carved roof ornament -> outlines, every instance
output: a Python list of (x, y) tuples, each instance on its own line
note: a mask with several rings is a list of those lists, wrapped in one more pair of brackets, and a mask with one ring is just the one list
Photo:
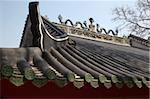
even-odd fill
[(61, 24), (64, 22), (62, 22), (63, 16), (62, 18), (61, 14), (59, 14), (58, 19)]
[(66, 26), (68, 22), (69, 22), (71, 26), (74, 26), (73, 22), (69, 19), (68, 18), (65, 22)]
[(102, 31), (102, 30), (98, 28), (100, 27), (99, 24), (96, 24), (96, 31), (97, 33), (101, 33)]
[(83, 22), (84, 28), (84, 30), (87, 31), (88, 29), (87, 22), (85, 21)]
[(87, 28), (87, 22), (85, 20), (83, 23), (86, 28)]
[(93, 32), (97, 32), (95, 30), (95, 25), (93, 25), (94, 19), (93, 18), (89, 18), (90, 23), (89, 27), (89, 31)]
[(76, 28), (79, 24), (80, 26), (80, 28), (84, 29), (83, 24), (79, 21), (78, 20), (75, 24)]
[(105, 28), (100, 28), (99, 24), (96, 24), (96, 29), (97, 33), (100, 33), (105, 32), (103, 33), (108, 34), (112, 33), (113, 36), (117, 36), (118, 34), (118, 29), (115, 30), (115, 33), (114, 31), (110, 29), (109, 31), (108, 29), (108, 33)]
[(94, 21), (94, 19), (93, 18), (89, 18), (90, 24), (92, 25)]
[(107, 31), (109, 32), (107, 34), (113, 33), (111, 34), (115, 36), (117, 34), (112, 30), (111, 29)]
[(117, 27), (115, 31), (116, 33), (117, 36), (119, 32), (119, 31)]
[(118, 34), (118, 29), (117, 27), (115, 31), (114, 31), (111, 29), (108, 30), (108, 31), (104, 28), (100, 27), (99, 24), (96, 24), (96, 27), (94, 24), (93, 26), (94, 20), (93, 18), (89, 18), (89, 20), (90, 24), (88, 28), (87, 23), (85, 20), (82, 24), (80, 21), (78, 21), (74, 24), (70, 19), (67, 19), (65, 22), (62, 22), (63, 17), (62, 17), (60, 13), (58, 17), (60, 23), (62, 24), (63, 23), (66, 25), (69, 23), (72, 27), (78, 27), (76, 26), (80, 25), (81, 29), (88, 30), (94, 32), (100, 33), (101, 35), (101, 33), (108, 34), (112, 33), (113, 36), (117, 36)]

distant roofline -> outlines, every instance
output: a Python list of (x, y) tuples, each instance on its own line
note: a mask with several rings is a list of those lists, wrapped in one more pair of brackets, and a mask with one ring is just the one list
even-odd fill
[(144, 42), (148, 43), (148, 40), (145, 39), (138, 36), (136, 36), (132, 34), (131, 34), (127, 37), (130, 38), (131, 37)]

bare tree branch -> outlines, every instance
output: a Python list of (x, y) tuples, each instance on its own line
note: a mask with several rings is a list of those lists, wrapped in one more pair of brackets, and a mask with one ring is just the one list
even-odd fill
[(150, 0), (138, 0), (136, 6), (133, 8), (128, 7), (124, 7), (124, 6), (119, 8), (115, 8), (113, 12), (114, 12), (115, 18), (114, 16), (113, 21), (117, 21), (117, 22), (119, 21), (123, 24), (118, 25), (118, 28), (122, 29), (120, 30), (127, 29), (132, 33), (138, 34), (140, 36), (147, 34), (148, 36), (150, 33)]

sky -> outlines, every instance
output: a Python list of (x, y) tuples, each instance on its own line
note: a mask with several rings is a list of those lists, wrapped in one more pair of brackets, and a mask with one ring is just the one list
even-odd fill
[[(100, 26), (105, 28), (115, 30), (118, 24), (118, 23), (113, 22), (112, 19), (114, 17), (113, 13), (113, 9), (117, 7), (126, 6), (133, 7), (135, 4), (136, 0), (39, 0), (40, 12), (43, 16), (47, 15), (50, 21), (57, 22), (59, 22), (57, 17), (58, 17), (59, 14), (61, 14), (64, 22), (67, 19), (71, 19), (73, 22), (74, 23), (77, 21), (84, 22), (82, 21), (87, 21), (88, 23), (88, 19), (91, 17), (95, 20), (94, 24), (98, 23)], [(23, 31), (25, 22), (28, 12), (28, 6), (29, 2), (34, 1), (36, 0), (0, 0), (0, 47), (13, 48), (19, 47), (19, 45)], [(126, 32), (122, 32), (118, 35), (121, 36), (124, 34), (127, 35), (129, 34)]]

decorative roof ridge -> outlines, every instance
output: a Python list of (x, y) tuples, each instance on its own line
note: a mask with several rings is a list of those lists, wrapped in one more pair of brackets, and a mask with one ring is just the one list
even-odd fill
[(128, 38), (131, 37), (136, 39), (142, 42), (144, 42), (148, 43), (148, 40), (135, 35), (131, 34), (128, 36)]
[(113, 36), (117, 36), (118, 34), (118, 29), (115, 30), (115, 33), (112, 29), (108, 29), (108, 31), (106, 31), (106, 29), (102, 27), (100, 28), (99, 24), (96, 23), (96, 25), (93, 24), (94, 20), (93, 18), (89, 18), (90, 23), (89, 26), (89, 28), (86, 21), (83, 22), (83, 23), (79, 21), (75, 22), (75, 25), (70, 19), (66, 19), (64, 22), (62, 21), (63, 17), (60, 15), (59, 14), (58, 19), (60, 24), (67, 25), (68, 27), (67, 23), (70, 22), (71, 26), (76, 28), (78, 24), (80, 24), (80, 28), (84, 30), (96, 32), (96, 33), (101, 34), (103, 32), (106, 34), (110, 34), (111, 32)]
[[(55, 26), (49, 21), (45, 18), (40, 15), (39, 6), (39, 2), (30, 2), (29, 5), (29, 14), (26, 21), (25, 26), (23, 31), (23, 35), (21, 40), (20, 47), (23, 47), (23, 42), (27, 42), (28, 42), (25, 36), (27, 34), (25, 33), (29, 34), (28, 32), (31, 31), (31, 33), (30, 33), (32, 37), (31, 37), (28, 35), (27, 36), (29, 40), (30, 38), (30, 42), (31, 44), (26, 45), (29, 46), (34, 46), (39, 47), (43, 50), (45, 46), (44, 42), (47, 41), (44, 39), (48, 39), (53, 41), (52, 42), (62, 42), (67, 40), (68, 38), (68, 37), (67, 33), (64, 32)], [(29, 18), (28, 17), (30, 17), (31, 24), (32, 25), (27, 28), (29, 28), (28, 30), (30, 31), (26, 31), (27, 25), (29, 22), (28, 23)], [(53, 43), (49, 46), (54, 46), (54, 44)], [(56, 32), (53, 34), (51, 33)], [(50, 33), (49, 31), (50, 29)], [(25, 41), (24, 40), (25, 38)]]

